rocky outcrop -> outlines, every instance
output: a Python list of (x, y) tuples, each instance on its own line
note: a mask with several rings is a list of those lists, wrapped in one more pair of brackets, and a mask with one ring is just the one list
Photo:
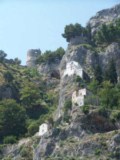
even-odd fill
[[(81, 159), (94, 157), (95, 158), (99, 153), (99, 158), (102, 158), (105, 154), (106, 153), (102, 154), (104, 147), (106, 147), (105, 152), (107, 153), (108, 150), (111, 150), (112, 155), (106, 155), (106, 157), (112, 156), (114, 155), (113, 151), (117, 151), (117, 147), (119, 146), (119, 134), (110, 131), (117, 129), (114, 124), (108, 120), (108, 119), (101, 115), (97, 112), (92, 111), (90, 114), (86, 115), (82, 114), (79, 109), (76, 112), (72, 113), (72, 116), (69, 124), (63, 123), (52, 130), (41, 138), (40, 142), (37, 147), (34, 153), (34, 160), (43, 160), (48, 158), (55, 159), (61, 157), (67, 158), (72, 157), (76, 157), (74, 158), (80, 157)], [(117, 144), (117, 140), (118, 138), (118, 142)]]
[(60, 59), (56, 59), (54, 62), (50, 63), (49, 62), (41, 63), (40, 66), (39, 64), (37, 68), (39, 73), (42, 75), (51, 77), (55, 78), (60, 79), (60, 74), (59, 69), (61, 60)]
[(120, 4), (118, 5), (117, 5), (114, 7), (109, 9), (105, 9), (101, 11), (97, 12), (97, 14), (89, 20), (87, 27), (88, 26), (89, 26), (91, 30), (92, 35), (98, 30), (101, 25), (105, 23), (105, 24), (109, 24), (110, 22), (114, 21), (119, 18), (120, 18)]
[[(116, 131), (113, 130), (118, 129), (114, 123), (110, 122), (108, 118), (102, 115), (95, 109), (90, 111), (91, 112), (87, 115), (86, 115), (82, 113), (80, 108), (73, 112), (71, 112), (71, 118), (69, 122), (69, 123), (64, 122), (60, 123), (56, 126), (56, 124), (55, 123), (52, 129), (51, 129), (45, 134), (40, 138), (41, 137), (34, 136), (34, 137), (21, 140), (18, 144), (5, 146), (0, 151), (4, 154), (0, 156), (4, 156), (4, 158), (13, 158), (17, 160), (25, 159), (28, 160), (48, 160), (46, 159), (55, 160), (61, 158), (63, 158), (63, 160), (69, 159), (74, 157), (76, 160), (79, 156), (79, 159), (91, 159), (95, 160), (99, 158), (99, 159), (105, 160), (108, 158), (111, 160), (117, 160), (120, 155), (119, 153), (120, 137), (120, 130)], [(111, 154), (108, 153), (110, 152)]]
[(118, 43), (114, 43), (110, 44), (109, 46), (107, 46), (105, 50), (100, 52), (99, 54), (99, 58), (101, 66), (103, 69), (103, 71), (105, 67), (106, 68), (110, 60), (113, 59), (116, 64), (116, 68), (118, 77), (119, 80), (120, 74), (120, 47)]
[[(120, 159), (120, 121), (114, 121), (110, 119), (110, 112), (105, 113), (101, 113), (96, 105), (91, 105), (89, 110), (85, 115), (83, 112), (81, 107), (72, 108), (72, 109), (68, 111), (68, 115), (64, 111), (64, 105), (67, 100), (72, 100), (72, 93), (80, 88), (76, 82), (76, 79), (81, 68), (91, 79), (94, 75), (93, 69), (99, 64), (103, 71), (103, 73), (108, 64), (111, 59), (115, 60), (118, 80), (120, 76), (120, 48), (118, 43), (113, 43), (103, 48), (97, 48), (89, 44), (89, 40), (84, 37), (76, 37), (71, 40), (65, 54), (62, 59), (56, 59), (54, 62), (50, 63), (47, 61), (37, 66), (38, 71), (41, 75), (45, 76), (45, 80), (46, 84), (52, 88), (56, 89), (55, 95), (59, 92), (59, 100), (56, 113), (52, 116), (55, 118), (54, 127), (41, 137), (33, 137), (27, 142), (20, 145), (18, 144), (4, 148), (1, 152), (3, 153), (2, 157), (7, 157), (13, 158), (17, 160), (23, 159), (44, 160), (53, 160), (64, 159), (62, 160), (71, 159), (79, 159), (94, 160), (98, 159), (107, 160), (105, 159), (115, 160)], [(96, 16), (91, 18), (88, 25), (91, 29), (93, 35), (99, 27), (104, 23), (109, 23), (115, 20), (120, 17), (120, 5), (118, 5), (113, 8), (105, 10), (98, 12)], [(34, 50), (30, 50), (28, 54), (28, 66), (35, 66), (36, 59), (40, 52), (35, 54)], [(75, 62), (78, 67), (76, 71), (68, 75), (64, 74), (66, 70), (68, 62), (70, 65), (70, 62)], [(84, 81), (84, 79), (81, 75), (81, 81)], [(64, 120), (68, 117), (67, 121)], [(26, 154), (26, 150), (28, 151)]]

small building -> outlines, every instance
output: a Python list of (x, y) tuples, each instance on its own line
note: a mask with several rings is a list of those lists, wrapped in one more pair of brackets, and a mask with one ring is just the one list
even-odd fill
[(80, 66), (78, 62), (74, 61), (71, 61), (66, 64), (66, 68), (64, 72), (63, 76), (67, 76), (66, 75), (70, 76), (75, 74), (78, 75), (82, 78), (83, 76), (83, 70), (81, 66)]
[(80, 77), (85, 80), (89, 81), (90, 80), (89, 76), (85, 73), (83, 69), (78, 62), (74, 61), (71, 61), (66, 64), (66, 68), (63, 74), (63, 77), (68, 76), (76, 75)]
[(34, 67), (36, 65), (36, 61), (37, 59), (41, 54), (41, 50), (39, 49), (31, 49), (29, 50), (28, 50), (27, 54), (27, 58), (26, 65), (29, 67)]
[(49, 128), (49, 125), (46, 123), (44, 123), (40, 125), (39, 128), (39, 136), (43, 136), (44, 134), (48, 132)]
[(77, 91), (74, 91), (72, 95), (72, 103), (73, 107), (80, 107), (86, 105), (94, 105), (98, 106), (99, 104), (99, 100), (97, 96), (92, 94), (90, 91), (85, 88), (83, 89), (81, 89)]
[(88, 95), (90, 95), (90, 91), (89, 93), (86, 88), (82, 89), (81, 89), (77, 91), (74, 91), (72, 95), (72, 100), (73, 106), (77, 105), (78, 106), (83, 106), (85, 103), (85, 97)]

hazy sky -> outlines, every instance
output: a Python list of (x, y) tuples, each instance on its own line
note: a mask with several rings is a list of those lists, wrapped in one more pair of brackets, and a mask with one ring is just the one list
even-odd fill
[(28, 49), (33, 49), (40, 48), (43, 53), (46, 50), (54, 50), (61, 46), (66, 49), (67, 45), (66, 41), (62, 37), (61, 35), (64, 31), (64, 27), (68, 24), (77, 22), (85, 26), (90, 17), (95, 15), (96, 12), (102, 9), (111, 7), (120, 2), (120, 0), (0, 0), (0, 49), (4, 50), (8, 54), (8, 58), (13, 58), (17, 57), (22, 60), (22, 63), (25, 64), (26, 58), (26, 53)]

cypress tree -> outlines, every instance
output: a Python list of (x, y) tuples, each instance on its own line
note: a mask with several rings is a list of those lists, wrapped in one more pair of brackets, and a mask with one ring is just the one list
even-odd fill
[(102, 71), (101, 67), (99, 66), (101, 65), (96, 65), (96, 68), (95, 66), (94, 72), (95, 80), (98, 81), (99, 84), (101, 84), (103, 80)]

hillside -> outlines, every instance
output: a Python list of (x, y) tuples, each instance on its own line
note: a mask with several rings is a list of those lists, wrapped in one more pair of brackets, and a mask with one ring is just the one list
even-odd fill
[(60, 47), (55, 51), (47, 51), (43, 54), (40, 50), (29, 50), (27, 57), (27, 66), (22, 66), (14, 60), (10, 61), (3, 57), (0, 62), (0, 134), (0, 156), (2, 160), (69, 160), (116, 160), (120, 159), (120, 18), (120, 5), (113, 7), (113, 8), (101, 11), (89, 20), (86, 27), (83, 27), (78, 23), (65, 26), (64, 32), (62, 35), (68, 43), (68, 47), (66, 51)]

